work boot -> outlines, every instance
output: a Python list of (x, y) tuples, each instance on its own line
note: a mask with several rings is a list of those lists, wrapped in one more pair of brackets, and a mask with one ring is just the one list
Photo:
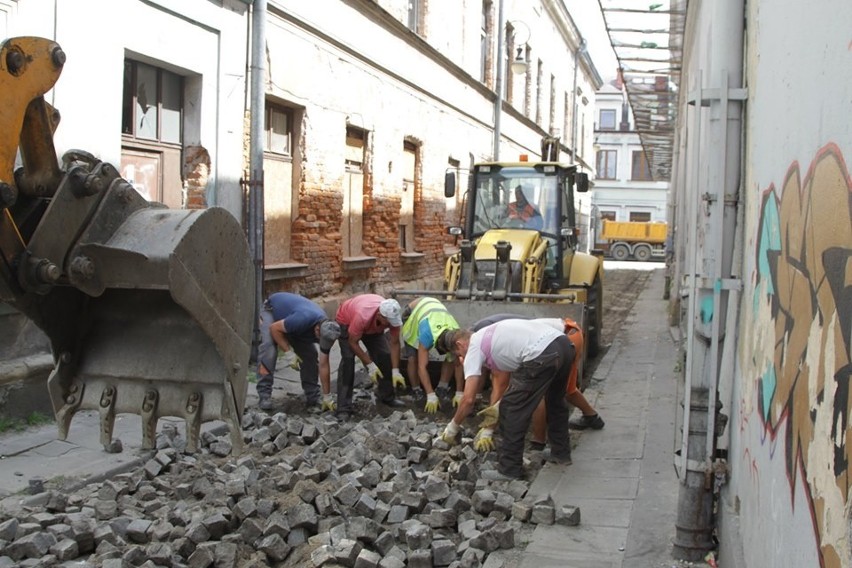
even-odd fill
[(445, 384), (439, 383), (435, 391), (439, 398), (443, 400), (451, 398), (453, 394), (449, 385)]
[(413, 399), (413, 400), (417, 402), (425, 400), (426, 396), (424, 390), (420, 387), (414, 387), (411, 391), (410, 395)]
[(530, 450), (535, 451), (541, 451), (545, 450), (546, 446), (546, 443), (533, 440), (529, 441), (529, 446)]
[(570, 452), (565, 455), (554, 455), (550, 449), (546, 449), (542, 454), (543, 459), (547, 462), (559, 464), (568, 466), (573, 464), (571, 457)]
[(481, 478), (489, 481), (493, 481), (510, 482), (516, 480), (523, 479), (523, 475), (515, 477), (507, 475), (503, 473), (496, 469), (491, 470), (486, 470), (482, 471), (480, 476)]
[(582, 415), (578, 418), (569, 421), (569, 429), (582, 430), (589, 429), (598, 430), (603, 429), (605, 424), (601, 417), (597, 413), (593, 415)]
[(260, 409), (265, 411), (272, 410), (274, 407), (273, 401), (272, 401), (270, 396), (264, 396), (260, 397), (259, 406)]

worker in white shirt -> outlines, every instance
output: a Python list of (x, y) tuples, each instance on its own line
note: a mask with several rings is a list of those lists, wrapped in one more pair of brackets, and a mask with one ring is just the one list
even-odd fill
[(571, 452), (568, 427), (569, 409), (565, 400), (566, 385), (574, 357), (574, 347), (564, 332), (564, 322), (556, 317), (552, 326), (539, 320), (507, 319), (473, 332), (467, 328), (447, 332), (443, 340), (463, 362), (465, 380), (464, 394), (454, 417), (440, 437), (449, 443), (454, 443), (460, 430), (460, 425), (473, 409), (480, 384), (483, 367), (502, 373), (512, 373), (509, 385), (500, 402), (499, 432), (501, 436), (496, 470), (482, 472), (482, 477), (493, 480), (522, 479), (524, 442), (533, 414), (540, 401), (544, 398), (547, 415), (547, 433), (550, 446), (549, 460), (565, 464), (571, 464)]

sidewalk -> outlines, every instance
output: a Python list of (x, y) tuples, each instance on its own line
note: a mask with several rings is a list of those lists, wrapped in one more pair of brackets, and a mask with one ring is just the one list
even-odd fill
[(600, 364), (585, 394), (606, 421), (605, 429), (598, 431), (571, 432), (579, 437), (571, 466), (544, 465), (529, 491), (534, 494), (551, 494), (557, 506), (568, 504), (581, 507), (581, 524), (576, 527), (538, 525), (526, 550), (521, 568), (668, 568), (679, 565), (671, 556), (677, 513), (679, 484), (673, 464), (673, 455), (680, 386), (675, 373), (676, 349), (667, 324), (667, 304), (663, 299), (663, 269), (655, 269), (618, 336)]

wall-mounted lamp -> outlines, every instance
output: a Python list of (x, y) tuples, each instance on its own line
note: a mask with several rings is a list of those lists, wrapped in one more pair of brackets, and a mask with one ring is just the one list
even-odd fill
[[(524, 27), (526, 31), (526, 40), (517, 42), (516, 55), (510, 66), (513, 73), (519, 75), (525, 74), (528, 68), (528, 63), (526, 60), (525, 49), (524, 49), (530, 38), (530, 31), (528, 26), (523, 22), (519, 20), (514, 20), (509, 22), (512, 26), (513, 29), (517, 29), (517, 25), (520, 25)], [(515, 33), (512, 38), (517, 38), (517, 33)]]
[(527, 62), (523, 53), (523, 47), (519, 46), (517, 49), (517, 53), (515, 58), (511, 64), (511, 69), (513, 73), (518, 75), (525, 74), (527, 70), (528, 66)]

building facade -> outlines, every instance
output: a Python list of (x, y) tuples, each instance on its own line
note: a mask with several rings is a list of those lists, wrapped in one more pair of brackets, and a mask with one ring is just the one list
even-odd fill
[(666, 222), (668, 217), (667, 205), (669, 184), (667, 180), (654, 180), (633, 120), (633, 116), (619, 78), (606, 83), (595, 95), (595, 113), (594, 146), (596, 151), (594, 192), (592, 192), (593, 218), (591, 239), (595, 248), (605, 249), (608, 243), (600, 238), (603, 220), (647, 222)]
[[(474, 162), (492, 159), (497, 149), (502, 160), (513, 160), (520, 154), (539, 155), (541, 136), (557, 132), (563, 140), (563, 160), (571, 160), (571, 132), (579, 131), (577, 159), (591, 154), (592, 94), (600, 82), (591, 61), (579, 51), (581, 36), (561, 1), (524, 2), (507, 0), (447, 3), (400, 0), (346, 2), (270, 1), (267, 31), (268, 74), (266, 107), (271, 140), (281, 142), (265, 152), (266, 289), (288, 289), (315, 297), (332, 298), (361, 291), (381, 291), (396, 286), (440, 286), (446, 258), (457, 244), (446, 233), (448, 225), (459, 224), (464, 192), (449, 200), (443, 196), (444, 174), (450, 169), (468, 169)], [(501, 105), (499, 145), (495, 148), (494, 138), (498, 85)], [(527, 64), (523, 75), (509, 72), (510, 63), (519, 55)], [(501, 3), (506, 23), (501, 47), (498, 21)], [(580, 107), (576, 124), (572, 119), (575, 94)]]

